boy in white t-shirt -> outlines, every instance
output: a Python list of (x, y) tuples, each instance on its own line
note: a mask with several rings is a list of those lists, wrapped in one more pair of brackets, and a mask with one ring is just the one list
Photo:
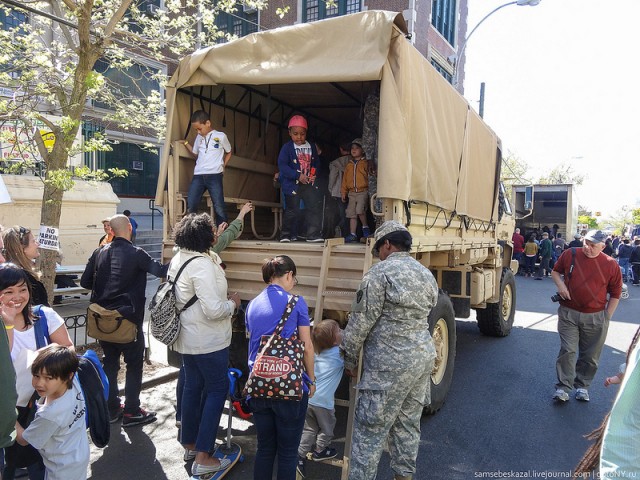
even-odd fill
[(41, 398), (38, 402), (35, 418), (25, 430), (16, 422), (17, 440), (21, 445), (30, 444), (39, 451), (44, 460), (47, 480), (86, 480), (90, 455), (86, 427), (86, 408), (83, 394), (75, 374), (78, 368), (79, 361), (75, 353), (66, 347), (53, 344), (41, 350), (32, 365), (31, 370), (33, 376), (32, 383)]
[(196, 164), (192, 181), (188, 192), (187, 203), (189, 213), (196, 213), (205, 189), (209, 192), (214, 208), (216, 225), (226, 223), (227, 219), (224, 208), (223, 179), (223, 172), (232, 155), (230, 143), (225, 133), (213, 129), (211, 122), (207, 113), (201, 109), (191, 114), (191, 125), (198, 133), (192, 146), (186, 139), (183, 143), (196, 159)]

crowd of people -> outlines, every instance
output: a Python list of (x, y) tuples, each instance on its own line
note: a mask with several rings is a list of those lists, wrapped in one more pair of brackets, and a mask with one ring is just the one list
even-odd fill
[[(518, 274), (527, 277), (535, 277), (536, 281), (550, 276), (554, 264), (565, 250), (572, 248), (582, 248), (584, 244), (584, 236), (586, 232), (574, 234), (572, 239), (568, 242), (558, 230), (559, 226), (555, 225), (551, 228), (544, 226), (541, 230), (537, 229), (522, 233), (520, 228), (516, 228), (512, 236), (513, 248), (513, 259), (518, 261), (520, 266)], [(632, 285), (640, 286), (640, 236), (633, 239), (617, 235), (605, 235), (603, 243), (603, 253), (617, 261), (621, 270), (623, 282), (631, 281)]]
[[(335, 320), (323, 320), (312, 327), (305, 299), (291, 292), (297, 284), (296, 264), (285, 254), (266, 260), (261, 270), (266, 287), (246, 308), (249, 371), (262, 354), (261, 343), (285, 317), (282, 338), (297, 338), (304, 347), (301, 397), (281, 399), (249, 393), (246, 399), (258, 435), (254, 479), (271, 479), (275, 470), (279, 479), (295, 479), (297, 474), (305, 475), (307, 458), (318, 461), (335, 457), (338, 450), (331, 445), (335, 423), (334, 396), (344, 372), (354, 376), (359, 352), (363, 351), (359, 402), (354, 423), (352, 479), (373, 479), (387, 436), (392, 447), (392, 467), (398, 479), (410, 479), (415, 471), (422, 409), (429, 401), (429, 377), (436, 354), (428, 328), (428, 313), (437, 300), (437, 285), (429, 270), (409, 255), (412, 239), (405, 226), (388, 221), (375, 231), (373, 252), (381, 259), (365, 276), (354, 301), (353, 319), (343, 331)], [(91, 301), (107, 311), (116, 311), (137, 327), (134, 339), (123, 343), (98, 340), (104, 353), (104, 369), (110, 383), (108, 403), (111, 424), (129, 428), (156, 422), (156, 413), (144, 409), (140, 403), (144, 341), (142, 330), (147, 274), (176, 278), (176, 307), (181, 310), (181, 329), (173, 348), (182, 355), (181, 379), (177, 388), (177, 419), (186, 462), (194, 460), (190, 471), (195, 475), (211, 474), (228, 467), (228, 460), (214, 458), (217, 428), (228, 391), (228, 371), (232, 316), (241, 303), (237, 293), (229, 292), (219, 252), (242, 233), (243, 218), (253, 207), (247, 203), (232, 224), (216, 226), (208, 214), (187, 214), (175, 228), (176, 252), (170, 263), (163, 266), (131, 242), (132, 226), (127, 215), (111, 216), (104, 234), (112, 238), (92, 253), (80, 283), (91, 292)], [(0, 258), (0, 311), (5, 332), (0, 339), (2, 362), (2, 442), (5, 480), (13, 478), (19, 468), (26, 467), (30, 479), (86, 479), (89, 456), (82, 395), (74, 378), (78, 361), (63, 319), (53, 310), (35, 302), (33, 282), (41, 282), (32, 262), (19, 266), (15, 257)], [(11, 255), (7, 245), (16, 234), (24, 255), (31, 255), (32, 235), (27, 229), (16, 227), (4, 231), (2, 254)], [(379, 359), (395, 357), (410, 361), (413, 368), (391, 375)], [(126, 364), (125, 399), (119, 398), (117, 376), (122, 355)], [(46, 322), (49, 334), (40, 344), (40, 321)], [(390, 344), (385, 339), (398, 336), (398, 341)], [(388, 395), (378, 395), (381, 384)], [(386, 285), (393, 278), (393, 289)]]
[[(323, 226), (322, 199), (332, 198), (340, 214), (333, 231), (350, 242), (373, 235), (373, 254), (380, 259), (365, 275), (356, 293), (345, 330), (333, 319), (312, 324), (304, 297), (295, 294), (298, 267), (287, 254), (264, 260), (261, 273), (266, 288), (245, 306), (249, 379), (256, 375), (272, 337), (281, 337), (300, 361), (300, 375), (286, 391), (282, 386), (246, 389), (242, 398), (252, 416), (257, 435), (254, 480), (290, 480), (306, 475), (306, 462), (330, 459), (339, 454), (332, 444), (336, 421), (334, 397), (343, 374), (360, 377), (353, 424), (349, 479), (374, 480), (383, 449), (388, 448), (395, 480), (413, 479), (420, 442), (420, 420), (424, 407), (430, 403), (430, 379), (437, 353), (429, 331), (428, 315), (438, 301), (438, 285), (431, 271), (410, 255), (413, 239), (405, 226), (392, 220), (382, 224), (371, 234), (367, 217), (369, 195), (375, 191), (375, 163), (368, 158), (365, 141), (359, 138), (341, 145), (342, 156), (324, 166), (319, 148), (306, 140), (308, 126), (305, 118), (295, 114), (288, 123), (290, 139), (279, 152), (277, 180), (285, 208), (280, 242), (321, 241), (327, 233)], [(163, 265), (133, 243), (136, 229), (129, 212), (103, 220), (104, 235), (89, 259), (79, 284), (91, 292), (91, 304), (132, 324), (133, 337), (123, 341), (99, 339), (106, 376), (109, 380), (108, 411), (111, 424), (129, 428), (156, 422), (156, 413), (143, 408), (140, 401), (145, 344), (143, 329), (147, 276), (167, 277), (175, 282), (175, 305), (180, 314), (180, 329), (172, 348), (182, 357), (176, 392), (176, 418), (184, 459), (194, 476), (209, 475), (228, 468), (231, 461), (214, 456), (217, 430), (228, 393), (232, 318), (241, 306), (240, 295), (229, 290), (220, 252), (242, 233), (244, 216), (252, 210), (251, 202), (242, 207), (237, 218), (228, 225), (223, 206), (222, 173), (231, 156), (229, 142), (223, 132), (214, 130), (206, 113), (197, 111), (190, 120), (198, 133), (191, 151), (196, 159), (196, 169), (188, 197), (188, 212), (175, 227), (175, 252), (170, 262)], [(82, 395), (74, 378), (78, 361), (63, 319), (48, 306), (47, 294), (34, 263), (40, 252), (31, 230), (17, 226), (1, 232), (0, 311), (5, 334), (0, 334), (1, 396), (0, 434), (5, 480), (14, 478), (18, 468), (26, 467), (30, 479), (85, 479), (89, 460)], [(514, 258), (521, 263), (525, 277), (551, 278), (557, 287), (560, 349), (556, 362), (557, 380), (553, 397), (556, 402), (590, 401), (589, 388), (595, 374), (610, 322), (618, 305), (623, 281), (640, 279), (640, 239), (615, 239), (598, 230), (575, 236), (569, 244), (555, 226), (522, 235), (517, 228), (513, 235)], [(604, 445), (617, 445), (621, 412), (634, 392), (637, 335), (629, 351), (629, 378), (621, 374), (607, 379), (608, 385), (622, 383), (624, 387), (603, 438)], [(197, 211), (203, 191), (208, 189), (214, 203), (215, 217)], [(119, 396), (117, 379), (122, 357), (126, 366), (124, 400)], [(608, 454), (616, 447), (602, 450), (602, 468), (619, 461)], [(46, 322), (48, 334), (42, 343), (39, 322)]]

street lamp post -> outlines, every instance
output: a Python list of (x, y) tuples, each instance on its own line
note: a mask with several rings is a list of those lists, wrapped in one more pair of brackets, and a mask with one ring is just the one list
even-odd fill
[(466, 37), (459, 48), (455, 59), (454, 68), (453, 84), (457, 89), (459, 77), (459, 70), (458, 66), (461, 61), (467, 44), (470, 38), (480, 25), (492, 15), (503, 8), (511, 5), (526, 6), (535, 6), (539, 4), (541, 0), (514, 0), (501, 5), (492, 10), (481, 19)]

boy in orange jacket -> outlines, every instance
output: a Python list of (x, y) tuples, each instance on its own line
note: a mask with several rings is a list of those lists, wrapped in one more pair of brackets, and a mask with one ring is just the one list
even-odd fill
[(358, 238), (356, 234), (358, 217), (363, 225), (363, 236), (367, 238), (370, 234), (365, 212), (368, 200), (368, 162), (365, 157), (361, 139), (357, 138), (352, 141), (351, 148), (351, 157), (345, 168), (341, 188), (342, 202), (348, 202), (346, 215), (350, 220), (350, 233), (345, 239), (346, 242), (357, 242)]

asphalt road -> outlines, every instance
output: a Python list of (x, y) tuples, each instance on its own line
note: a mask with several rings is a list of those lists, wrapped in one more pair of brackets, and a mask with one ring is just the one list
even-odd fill
[[(625, 351), (640, 321), (640, 288), (630, 287), (631, 298), (622, 300), (611, 324), (599, 371), (590, 390), (591, 403), (577, 402), (573, 399), (563, 405), (556, 405), (551, 399), (555, 381), (555, 360), (559, 346), (556, 330), (556, 305), (548, 299), (556, 291), (550, 278), (540, 281), (517, 277), (517, 309), (515, 327), (509, 337), (499, 339), (481, 336), (474, 320), (457, 320), (458, 337), (456, 365), (452, 387), (445, 405), (436, 415), (423, 417), (421, 442), (416, 479), (439, 479), (510, 478), (568, 478), (589, 442), (582, 437), (598, 426), (614, 400), (616, 387), (604, 388), (603, 383), (605, 377), (616, 372), (624, 359)], [(142, 404), (158, 411), (158, 423), (127, 430), (114, 428), (109, 446), (103, 450), (93, 448), (89, 478), (97, 480), (144, 479), (188, 479), (174, 422), (175, 380), (143, 391)], [(255, 449), (255, 431), (251, 423), (234, 418), (234, 438), (245, 450), (245, 463), (237, 464), (225, 478), (230, 480), (251, 479)], [(310, 464), (307, 469), (308, 478), (328, 480), (341, 478), (338, 468), (320, 464)], [(335, 446), (341, 451), (344, 445), (346, 409), (338, 408)], [(377, 478), (384, 480), (393, 478), (388, 458), (384, 453)], [(219, 439), (225, 435), (220, 428)], [(226, 415), (221, 423), (226, 424)]]

